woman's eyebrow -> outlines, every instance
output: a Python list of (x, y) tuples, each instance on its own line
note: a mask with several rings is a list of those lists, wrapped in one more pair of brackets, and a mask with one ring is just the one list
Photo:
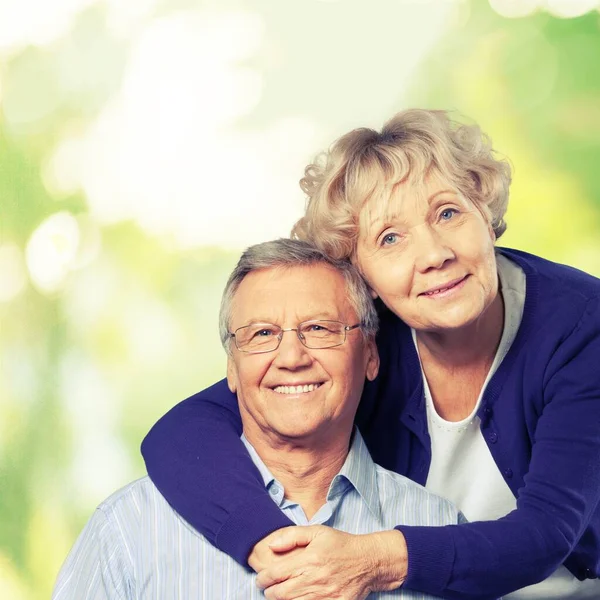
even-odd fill
[(369, 226), (370, 228), (378, 224), (380, 225), (380, 227), (385, 225), (386, 227), (394, 222), (405, 223), (405, 220), (402, 216), (399, 211), (392, 211), (378, 214), (370, 221)]
[(456, 190), (448, 189), (443, 189), (435, 192), (429, 196), (428, 201), (430, 204), (440, 195), (448, 193), (456, 196), (457, 194)]

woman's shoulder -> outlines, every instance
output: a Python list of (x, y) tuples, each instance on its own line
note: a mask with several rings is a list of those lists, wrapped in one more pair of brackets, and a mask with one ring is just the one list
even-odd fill
[(500, 248), (499, 252), (520, 267), (525, 274), (526, 286), (525, 302), (521, 324), (514, 343), (515, 351), (523, 358), (527, 356), (532, 357), (541, 364), (555, 354), (559, 347), (566, 351), (571, 343), (575, 349), (589, 338), (600, 334), (600, 279), (573, 267), (551, 261), (535, 255), (512, 249)]
[(595, 312), (600, 302), (600, 279), (575, 267), (559, 263), (522, 251), (505, 248), (498, 248), (501, 254), (519, 266), (525, 274), (526, 284), (526, 296), (524, 314), (524, 320), (537, 323), (541, 328), (546, 323), (553, 323), (556, 329), (575, 326), (586, 313)]
[(499, 253), (518, 265), (525, 272), (528, 288), (533, 284), (543, 293), (550, 292), (546, 299), (570, 297), (580, 297), (583, 301), (596, 297), (600, 297), (600, 279), (580, 269), (564, 264), (553, 261), (518, 249), (498, 248)]

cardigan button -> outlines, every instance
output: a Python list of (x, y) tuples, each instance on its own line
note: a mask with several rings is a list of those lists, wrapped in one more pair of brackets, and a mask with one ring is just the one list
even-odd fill
[(498, 436), (496, 432), (491, 432), (488, 436), (488, 441), (493, 444), (495, 444), (498, 440)]
[(504, 470), (504, 474), (506, 478), (512, 478), (513, 474), (513, 472), (511, 468), (507, 468)]
[(492, 412), (493, 412), (491, 408), (488, 406), (486, 406), (483, 410), (483, 414), (488, 417), (491, 416)]

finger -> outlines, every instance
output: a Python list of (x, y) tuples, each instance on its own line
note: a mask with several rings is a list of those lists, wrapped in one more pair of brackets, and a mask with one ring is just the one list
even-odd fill
[(302, 562), (295, 559), (287, 559), (281, 562), (276, 563), (258, 573), (256, 579), (256, 585), (261, 589), (266, 589), (272, 586), (297, 577), (303, 574), (305, 568)]
[(318, 527), (296, 526), (286, 528), (279, 530), (279, 535), (269, 542), (269, 547), (272, 551), (280, 553), (289, 551), (297, 547), (304, 547), (310, 544), (318, 534)]
[(259, 589), (264, 590), (284, 581), (288, 579), (290, 575), (289, 570), (285, 569), (281, 569), (279, 565), (277, 565), (260, 571), (257, 575), (256, 580), (256, 584)]
[(301, 576), (292, 578), (278, 584), (273, 585), (264, 591), (265, 598), (268, 600), (331, 600), (331, 598), (346, 598), (354, 600), (363, 600), (367, 597), (367, 593), (361, 596), (357, 594), (343, 595), (341, 591), (330, 587), (325, 582), (321, 582), (317, 585), (308, 583), (306, 579), (306, 575), (302, 574)]
[(265, 598), (268, 600), (299, 600), (313, 598), (312, 594), (308, 593), (307, 592), (299, 578), (293, 578), (278, 584), (271, 586), (264, 591)]

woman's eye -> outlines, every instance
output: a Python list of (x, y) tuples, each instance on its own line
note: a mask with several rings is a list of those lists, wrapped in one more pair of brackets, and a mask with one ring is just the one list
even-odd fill
[(398, 240), (398, 235), (394, 233), (389, 233), (391, 234), (386, 234), (383, 238), (381, 244), (384, 245), (382, 246), (395, 244)]
[(455, 214), (458, 212), (454, 209), (448, 208), (441, 211), (440, 215), (440, 219), (444, 221), (448, 221), (452, 219)]

